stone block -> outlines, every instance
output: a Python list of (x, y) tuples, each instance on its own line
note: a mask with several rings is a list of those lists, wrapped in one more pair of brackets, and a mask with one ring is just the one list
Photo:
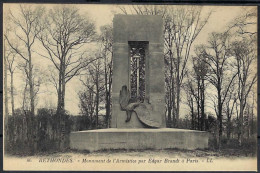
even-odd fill
[(137, 129), (122, 129), (110, 128), (111, 129), (88, 130), (90, 131), (72, 132), (70, 135), (70, 148), (74, 149), (83, 150), (96, 151), (104, 149), (169, 149), (173, 148), (194, 150), (192, 149), (204, 149), (208, 148), (209, 133), (200, 131), (181, 129), (164, 128), (156, 129), (149, 129), (145, 128)]
[(161, 33), (163, 33), (163, 23), (162, 16), (148, 15), (115, 15), (114, 19), (113, 20), (113, 27), (114, 29), (113, 34), (114, 42), (118, 42), (120, 43), (130, 41), (143, 41), (156, 42), (163, 43), (163, 37)]

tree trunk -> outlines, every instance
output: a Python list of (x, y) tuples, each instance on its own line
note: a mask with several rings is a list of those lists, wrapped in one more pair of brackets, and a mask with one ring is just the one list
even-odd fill
[(176, 105), (177, 103), (176, 108), (176, 114), (175, 127), (178, 127), (179, 116), (180, 102), (180, 87), (179, 80), (177, 77), (177, 89), (176, 87), (177, 90), (176, 95), (177, 93), (177, 98), (176, 103), (177, 101)]
[(93, 123), (92, 125), (93, 121), (93, 105), (92, 107), (93, 103), (93, 92), (90, 92), (90, 95), (91, 105), (89, 113), (90, 119), (90, 129), (94, 128), (93, 127)]
[(60, 112), (61, 120), (60, 124), (61, 124), (59, 131), (60, 129), (60, 141), (61, 141), (60, 145), (60, 149), (63, 150), (64, 150), (65, 146), (65, 91), (66, 87), (65, 76), (65, 61), (63, 61), (62, 65), (63, 69), (62, 67), (62, 73), (61, 73), (62, 75), (61, 80), (62, 78), (61, 84), (62, 84), (61, 95)]
[(29, 87), (30, 91), (30, 103), (31, 109), (30, 111), (32, 116), (34, 116), (35, 111), (34, 102), (34, 91), (33, 76), (32, 71), (33, 69), (32, 64), (31, 53), (29, 48), (28, 47), (29, 57), (29, 85), (30, 89)]
[(241, 96), (240, 100), (239, 113), (239, 121), (238, 126), (239, 124), (238, 139), (239, 144), (241, 147), (243, 135), (243, 129), (244, 131), (243, 127), (243, 123), (244, 103), (245, 105), (244, 100), (244, 88), (242, 85)]
[(176, 106), (176, 119), (175, 123), (176, 127), (178, 126), (179, 116), (180, 99), (180, 57), (181, 59), (179, 51), (177, 48), (177, 65), (176, 72), (177, 70), (176, 85), (176, 103), (177, 101)]
[(58, 83), (59, 81), (57, 92), (58, 98), (57, 103), (57, 107), (56, 114), (58, 115), (60, 114), (61, 106), (62, 89), (62, 68), (63, 70), (62, 60), (60, 60), (59, 71), (59, 76)]
[(201, 90), (201, 131), (204, 131), (205, 129), (205, 109), (204, 111), (205, 104), (204, 106), (205, 102), (205, 97), (204, 93), (205, 91), (204, 87), (205, 87), (204, 83), (204, 79), (202, 79)]
[(107, 112), (108, 110), (108, 116), (107, 125), (108, 129), (110, 126), (110, 122), (111, 108), (111, 93), (112, 79), (112, 70), (110, 67), (109, 69), (108, 84), (108, 106), (107, 110), (108, 108)]
[(106, 96), (105, 94), (106, 100), (106, 106), (105, 104), (106, 110), (106, 127), (109, 128), (110, 112), (110, 104), (111, 104), (110, 100), (111, 96), (110, 89), (111, 84), (110, 83), (110, 71), (108, 75), (107, 68), (107, 64), (104, 65), (106, 65), (105, 68), (105, 88)]
[(243, 133), (243, 102), (241, 99), (240, 106), (239, 121), (238, 125), (239, 125), (238, 140), (240, 147), (242, 143)]
[(9, 110), (8, 109), (8, 94), (7, 79), (7, 62), (6, 57), (7, 59), (6, 55), (6, 51), (5, 40), (4, 43), (4, 94), (5, 104), (4, 102), (5, 108), (5, 117), (8, 117)]
[(250, 136), (253, 135), (254, 131), (254, 105), (255, 99), (254, 101), (255, 98), (254, 93), (253, 91), (253, 101), (251, 109), (251, 117), (250, 130)]
[(95, 125), (97, 129), (98, 127), (98, 116), (99, 102), (99, 91), (100, 93), (99, 88), (99, 80), (98, 82), (99, 78), (99, 75), (97, 71), (96, 74), (96, 111), (95, 109), (96, 115), (96, 125)]
[(65, 109), (65, 91), (66, 87), (65, 76), (65, 64), (63, 64), (62, 79), (62, 87), (61, 102), (61, 110), (64, 111)]
[(6, 55), (5, 42), (4, 40), (4, 103), (5, 107), (4, 122), (4, 126), (5, 132), (4, 130), (5, 136), (5, 147), (7, 147), (7, 142), (9, 141), (9, 137), (8, 122), (8, 112), (9, 114), (8, 105), (8, 97), (7, 93), (8, 95), (7, 89), (8, 91), (7, 82), (7, 62), (6, 57), (7, 59)]
[(107, 128), (109, 128), (109, 124), (110, 110), (110, 101), (109, 96), (110, 98), (110, 94), (107, 90), (106, 92), (106, 106), (105, 104), (106, 108), (106, 124)]
[(176, 119), (176, 114), (177, 116), (175, 105), (176, 105), (175, 98), (176, 94), (175, 96), (176, 92), (175, 94), (174, 84), (174, 80), (175, 81), (173, 77), (172, 79), (172, 83), (171, 85), (172, 89), (171, 87), (172, 93), (171, 91), (172, 95), (172, 100), (171, 98), (172, 103), (170, 103), (170, 105), (172, 108), (171, 115), (172, 113), (172, 120), (171, 127), (176, 127), (177, 124)]
[(29, 83), (30, 99), (30, 105), (29, 122), (29, 128), (28, 126), (29, 134), (29, 145), (31, 149), (31, 152), (34, 153), (35, 149), (36, 149), (34, 143), (35, 143), (34, 139), (35, 133), (36, 132), (34, 128), (34, 115), (35, 111), (34, 98), (35, 100), (34, 91), (33, 74), (32, 69), (33, 71), (32, 60), (30, 47), (28, 47), (28, 53), (29, 61), (28, 59), (29, 67), (29, 76), (28, 74), (29, 79)]
[(218, 115), (218, 125), (219, 137), (218, 135), (219, 140), (217, 141), (219, 141), (218, 148), (220, 149), (221, 148), (222, 134), (222, 109), (221, 100), (219, 97), (218, 102), (218, 112), (219, 110)]
[(221, 147), (222, 131), (222, 109), (221, 94), (221, 90), (220, 79), (218, 78), (217, 92), (218, 96), (217, 95), (218, 99), (218, 105), (217, 103), (218, 107), (217, 119), (218, 121), (218, 142), (217, 145), (219, 150)]
[(58, 93), (58, 99), (57, 106), (56, 115), (58, 119), (58, 121), (56, 127), (57, 131), (56, 129), (57, 134), (56, 135), (58, 142), (59, 147), (62, 151), (64, 148), (64, 140), (65, 122), (64, 116), (65, 98), (65, 85), (66, 87), (65, 78), (65, 69), (64, 58), (62, 57), (60, 61), (59, 72), (59, 76)]
[[(169, 100), (168, 109), (168, 121), (169, 127), (174, 127), (176, 123), (174, 122), (176, 121), (175, 118), (175, 112), (174, 108), (175, 104), (175, 100), (174, 85), (173, 68), (173, 60), (172, 53), (170, 50), (170, 79), (171, 83), (168, 85), (170, 86), (169, 89), (169, 95), (168, 102)], [(171, 117), (172, 115), (172, 119)]]
[(193, 105), (194, 107), (193, 102), (193, 98), (191, 98), (191, 117), (192, 115), (191, 129), (194, 130), (195, 129), (194, 124), (194, 109)]
[(228, 142), (230, 140), (231, 132), (231, 116), (228, 115), (227, 120), (227, 136)]
[(14, 115), (14, 91), (13, 78), (13, 72), (11, 72), (11, 99), (12, 111), (12, 115)]
[(98, 112), (99, 100), (99, 96), (97, 92), (96, 99), (96, 111), (95, 109), (96, 115), (96, 124), (95, 125), (97, 129), (98, 127)]
[(170, 126), (171, 128), (171, 121), (172, 123), (171, 117), (172, 107), (171, 102), (172, 104), (171, 95), (171, 91), (170, 89), (169, 93), (167, 107), (168, 113), (167, 111), (168, 115), (168, 124), (167, 122), (169, 128)]
[(197, 96), (198, 94), (197, 101), (197, 128), (199, 131), (200, 127), (200, 81), (198, 77), (197, 82)]

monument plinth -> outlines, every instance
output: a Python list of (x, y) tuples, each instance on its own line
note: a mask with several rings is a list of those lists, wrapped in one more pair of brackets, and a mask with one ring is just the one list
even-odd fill
[(163, 34), (163, 20), (161, 16), (147, 15), (115, 15), (113, 22), (113, 62), (112, 97), (112, 110), (111, 129), (90, 130), (70, 133), (70, 148), (75, 149), (94, 151), (102, 149), (162, 149), (169, 148), (192, 149), (203, 149), (208, 147), (208, 132), (190, 130), (166, 128), (165, 111), (164, 57), (163, 52), (164, 45)]
[(191, 150), (196, 149), (203, 149), (208, 148), (208, 135), (206, 132), (191, 130), (182, 129), (164, 128), (154, 129), (150, 128), (124, 129), (112, 128), (107, 129), (102, 129), (85, 131), (77, 132), (71, 132), (71, 138), (70, 147), (73, 149), (83, 150), (94, 151), (105, 149), (168, 149), (172, 148), (187, 149)]

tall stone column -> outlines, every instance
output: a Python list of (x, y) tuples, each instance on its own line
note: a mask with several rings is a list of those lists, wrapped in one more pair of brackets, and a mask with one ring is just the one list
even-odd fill
[(116, 128), (141, 128), (145, 127), (133, 112), (130, 122), (125, 122), (126, 118), (126, 112), (120, 109), (119, 100), (119, 94), (123, 85), (126, 85), (129, 90), (130, 88), (130, 65), (129, 46), (129, 42), (144, 42), (147, 44), (145, 48), (146, 52), (145, 80), (146, 84), (146, 95), (154, 110), (150, 112), (150, 116), (161, 124), (160, 127), (166, 127), (165, 114), (165, 95), (164, 68), (163, 45), (163, 21), (161, 16), (156, 16), (126, 15), (115, 15), (113, 23), (113, 68), (112, 91), (112, 118), (111, 127)]

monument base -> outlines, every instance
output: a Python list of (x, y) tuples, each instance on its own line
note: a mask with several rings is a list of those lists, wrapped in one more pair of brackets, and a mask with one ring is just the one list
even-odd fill
[(208, 148), (209, 133), (207, 132), (193, 130), (181, 129), (166, 128), (152, 129), (145, 128), (139, 129), (124, 129), (111, 128), (107, 129), (103, 129), (83, 131), (73, 132), (70, 135), (70, 148), (73, 149), (82, 150), (95, 151), (105, 149), (168, 149), (170, 148), (187, 149), (191, 150), (196, 149), (204, 149)]

